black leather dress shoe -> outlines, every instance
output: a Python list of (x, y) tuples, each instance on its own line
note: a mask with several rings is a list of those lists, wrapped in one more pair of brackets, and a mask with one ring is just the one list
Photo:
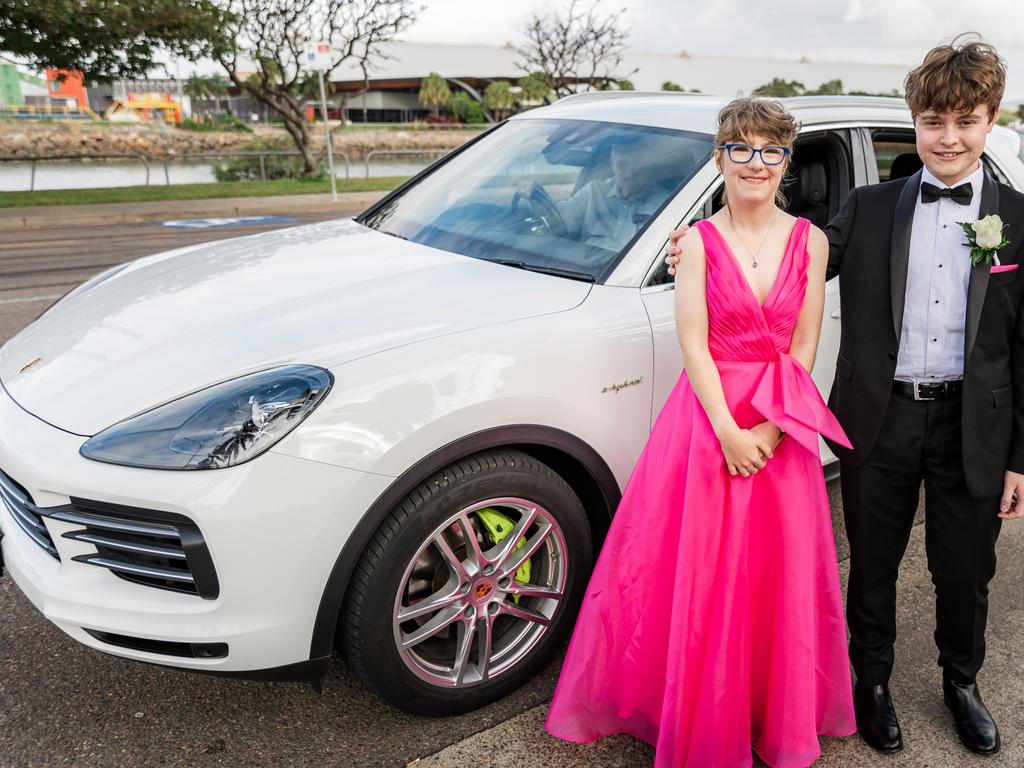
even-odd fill
[(943, 692), (945, 704), (951, 711), (960, 740), (969, 751), (979, 754), (994, 754), (1000, 749), (1000, 736), (996, 725), (982, 700), (976, 684), (963, 684), (944, 677), (943, 682)]
[(892, 753), (900, 751), (903, 747), (901, 730), (898, 722), (889, 690), (887, 685), (862, 686), (859, 682), (854, 689), (854, 706), (859, 734), (868, 745), (881, 753)]

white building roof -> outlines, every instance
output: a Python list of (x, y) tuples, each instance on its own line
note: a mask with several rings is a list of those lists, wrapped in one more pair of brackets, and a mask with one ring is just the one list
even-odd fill
[[(892, 64), (822, 61), (811, 59), (753, 58), (680, 54), (648, 53), (632, 50), (627, 52), (618, 72), (632, 81), (638, 90), (659, 90), (666, 80), (686, 88), (731, 97), (741, 92), (747, 93), (775, 77), (799, 81), (809, 88), (815, 88), (825, 81), (841, 78), (845, 89), (880, 93), (901, 90), (908, 67)], [(372, 80), (421, 78), (433, 71), (449, 78), (517, 78), (524, 74), (516, 65), (519, 56), (511, 45), (501, 46), (441, 43), (395, 42), (382, 49), (390, 58), (374, 67), (369, 74)], [(334, 82), (362, 81), (362, 74), (356, 67), (340, 66), (330, 76)]]

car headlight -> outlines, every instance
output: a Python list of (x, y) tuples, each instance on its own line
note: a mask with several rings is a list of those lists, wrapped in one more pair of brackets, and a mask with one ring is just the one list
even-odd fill
[(322, 401), (333, 384), (333, 376), (326, 370), (306, 364), (263, 371), (209, 387), (120, 422), (90, 438), (80, 449), (81, 455), (92, 460), (128, 466), (158, 469), (193, 470), (225, 468), (250, 460), (267, 450), (301, 423)]

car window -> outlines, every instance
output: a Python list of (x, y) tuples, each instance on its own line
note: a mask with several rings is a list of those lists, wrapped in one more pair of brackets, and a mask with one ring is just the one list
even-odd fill
[(923, 165), (917, 153), (915, 139), (913, 131), (891, 132), (875, 131), (872, 135), (872, 143), (879, 180), (883, 182), (909, 176), (917, 172)]
[[(874, 132), (872, 141), (878, 172), (879, 181), (894, 180), (912, 175), (923, 167), (923, 163), (917, 153), (914, 131), (895, 132), (890, 130)], [(992, 161), (988, 154), (983, 154), (981, 160), (988, 173), (1001, 183), (1008, 183), (1006, 176)]]
[(713, 143), (712, 135), (621, 124), (574, 120), (523, 119), (510, 121), (461, 151), (396, 196), (373, 209), (360, 219), (363, 224), (408, 240), (476, 258), (500, 261), (521, 267), (593, 279), (612, 263), (673, 195), (709, 159)]

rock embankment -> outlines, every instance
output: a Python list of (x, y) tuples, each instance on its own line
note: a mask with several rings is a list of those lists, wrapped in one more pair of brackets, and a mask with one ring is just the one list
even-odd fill
[[(204, 152), (239, 151), (254, 142), (291, 140), (282, 128), (271, 126), (257, 126), (254, 133), (192, 131), (151, 124), (80, 123), (11, 121), (0, 121), (0, 157), (51, 156), (86, 157), (111, 154), (142, 155), (153, 158)], [(360, 159), (369, 151), (377, 149), (452, 149), (478, 134), (479, 130), (440, 130), (423, 128), (416, 130), (339, 130), (335, 132), (333, 146), (353, 159)], [(322, 127), (312, 126), (314, 147), (323, 148)]]

